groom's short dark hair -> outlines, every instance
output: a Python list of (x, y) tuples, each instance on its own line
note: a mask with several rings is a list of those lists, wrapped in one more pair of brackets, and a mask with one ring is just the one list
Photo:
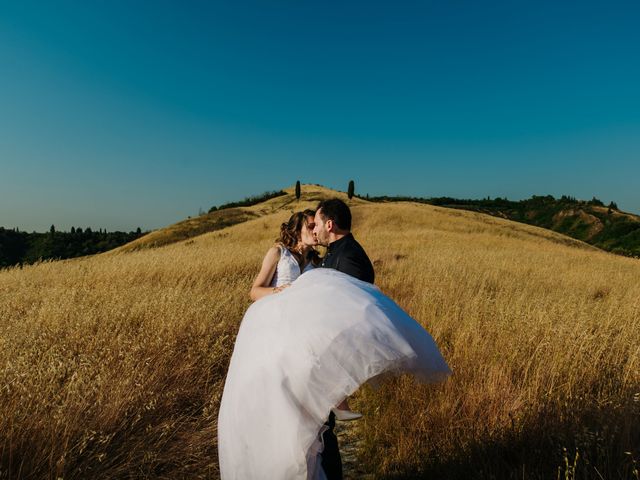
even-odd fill
[(330, 219), (337, 225), (339, 229), (349, 231), (351, 230), (352, 216), (349, 207), (341, 200), (337, 198), (326, 200), (320, 202), (316, 210), (321, 210), (320, 214), (325, 220)]

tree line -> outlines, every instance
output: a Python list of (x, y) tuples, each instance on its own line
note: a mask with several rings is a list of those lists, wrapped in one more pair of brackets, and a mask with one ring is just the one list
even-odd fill
[[(462, 199), (450, 197), (429, 197), (391, 196), (371, 196), (367, 195), (357, 197), (370, 201), (381, 202), (407, 201), (430, 204), (437, 206), (472, 206), (492, 208), (510, 208), (531, 207), (548, 205), (581, 206), (596, 206), (605, 207), (605, 203), (594, 196), (591, 200), (579, 200), (572, 196), (563, 195), (557, 199), (551, 195), (540, 196), (535, 194), (530, 198), (517, 201), (509, 200), (505, 197), (498, 197), (492, 198), (488, 197), (481, 199)], [(606, 207), (615, 210), (619, 210), (616, 202), (611, 201)]]
[(143, 235), (143, 233), (139, 227), (136, 231), (126, 232), (117, 231), (107, 232), (105, 228), (94, 231), (90, 228), (71, 227), (70, 232), (58, 231), (53, 224), (47, 233), (29, 232), (21, 231), (17, 228), (11, 229), (0, 227), (0, 268), (17, 265), (28, 264), (47, 259), (67, 259), (104, 252), (118, 247)]

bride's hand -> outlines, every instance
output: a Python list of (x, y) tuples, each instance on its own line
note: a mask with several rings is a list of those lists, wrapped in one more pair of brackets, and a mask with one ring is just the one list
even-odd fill
[(288, 284), (284, 284), (280, 286), (276, 287), (273, 287), (273, 293), (278, 293), (280, 292), (291, 285), (289, 282)]

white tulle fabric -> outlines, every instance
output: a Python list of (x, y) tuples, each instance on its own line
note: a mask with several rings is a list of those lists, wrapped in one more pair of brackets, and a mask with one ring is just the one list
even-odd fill
[[(271, 287), (276, 287), (292, 283), (301, 275), (300, 265), (299, 265), (297, 260), (289, 250), (282, 245), (278, 245), (280, 252), (280, 256), (274, 275), (270, 284)], [(309, 262), (302, 273), (303, 273), (314, 268), (313, 264)]]
[(322, 446), (319, 435), (331, 409), (365, 382), (385, 372), (410, 372), (422, 381), (433, 382), (442, 380), (451, 373), (431, 336), (395, 303), (374, 286), (334, 270), (319, 268), (306, 272), (281, 293), (265, 297), (252, 305), (247, 311), (239, 329), (226, 380), (218, 418), (218, 445), (221, 476), (223, 480), (274, 479), (325, 479), (320, 464)]

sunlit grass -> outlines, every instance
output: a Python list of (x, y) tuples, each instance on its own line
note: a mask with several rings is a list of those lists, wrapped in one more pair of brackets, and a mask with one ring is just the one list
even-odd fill
[[(360, 201), (354, 207), (355, 233), (376, 264), (377, 284), (432, 333), (455, 374), (442, 386), (422, 386), (403, 376), (374, 391), (366, 386), (352, 402), (366, 414), (356, 428), (363, 441), (358, 454), (366, 469), (379, 478), (412, 478), (427, 472), (434, 478), (549, 478), (566, 472), (562, 448), (573, 461), (577, 447), (579, 477), (632, 478), (632, 458), (640, 458), (640, 261), (601, 252), (551, 232), (472, 213), (411, 204), (370, 204)], [(247, 305), (249, 286), (288, 209), (309, 207), (322, 192), (311, 199), (257, 212), (263, 217), (160, 248), (15, 268), (0, 273), (0, 477), (73, 478), (157, 477), (162, 478), (217, 478), (216, 427), (217, 410), (234, 338)]]

